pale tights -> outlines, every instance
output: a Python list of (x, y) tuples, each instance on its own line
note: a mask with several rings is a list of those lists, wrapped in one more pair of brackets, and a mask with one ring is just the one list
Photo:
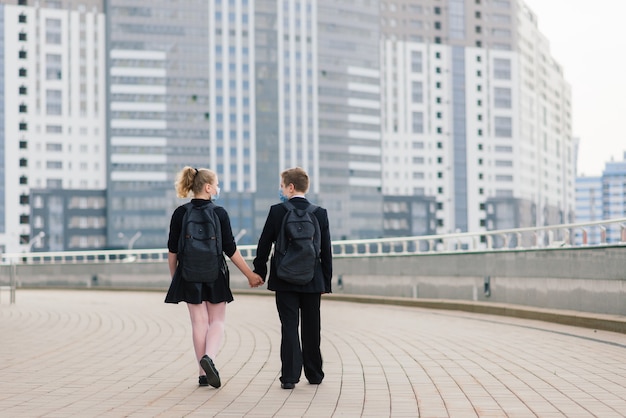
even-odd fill
[[(224, 334), (225, 324), (226, 302), (214, 304), (205, 301), (200, 304), (187, 304), (189, 310), (192, 326), (192, 334), (194, 349), (198, 363), (205, 354), (214, 360), (220, 346)], [(205, 375), (204, 370), (199, 366), (200, 375)]]

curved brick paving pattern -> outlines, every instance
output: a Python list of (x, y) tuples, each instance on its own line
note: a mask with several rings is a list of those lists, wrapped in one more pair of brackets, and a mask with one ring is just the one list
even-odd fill
[(457, 312), (341, 302), (326, 296), (323, 301), (323, 351), (327, 378), (319, 387), (301, 381), (293, 392), (279, 388), (279, 324), (272, 297), (239, 294), (227, 310), (226, 338), (216, 361), (223, 383), (220, 389), (198, 387), (186, 307), (162, 304), (164, 293), (49, 290), (17, 290), (17, 305), (0, 304), (0, 417), (192, 416), (307, 417), (474, 417), (622, 417), (626, 415), (626, 335), (557, 325), (543, 322)]

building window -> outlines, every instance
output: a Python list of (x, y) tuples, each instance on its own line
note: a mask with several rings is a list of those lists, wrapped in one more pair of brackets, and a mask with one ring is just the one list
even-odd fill
[(20, 32), (18, 35), (18, 40), (21, 41), (27, 41), (27, 34), (23, 32)]
[(18, 5), (28, 5), (28, 4), (27, 0), (18, 0)]
[(27, 149), (27, 141), (23, 140), (22, 139), (19, 143), (19, 148), (22, 149)]
[(422, 52), (420, 51), (411, 51), (411, 64), (412, 72), (417, 73), (421, 73), (423, 70), (423, 61)]
[(25, 50), (20, 50), (18, 53), (18, 58), (21, 59), (26, 59), (27, 57), (27, 51)]
[(510, 117), (496, 116), (494, 120), (494, 124), (495, 136), (499, 138), (512, 138), (512, 118)]
[(494, 78), (502, 80), (511, 80), (511, 59), (494, 58)]
[(512, 93), (510, 88), (494, 87), (494, 104), (495, 108), (504, 109), (510, 109), (512, 105)]
[(415, 103), (423, 103), (423, 83), (418, 81), (413, 81), (412, 84), (412, 102)]
[(27, 195), (22, 194), (21, 196), (20, 194), (20, 198), (19, 200), (20, 204), (24, 205), (28, 205), (29, 203), (29, 196)]
[(27, 185), (28, 183), (28, 178), (25, 176), (21, 176), (20, 179), (20, 184), (23, 185)]
[(61, 90), (52, 90), (48, 89), (46, 92), (46, 115), (62, 115), (62, 94)]
[(46, 43), (49, 44), (57, 44), (55, 45), (61, 44), (61, 19), (46, 18), (45, 24), (46, 26)]
[(479, 34), (480, 33), (482, 32), (481, 26), (476, 26), (475, 28), (475, 32)]
[(27, 19), (26, 15), (22, 13), (22, 14), (19, 15), (18, 20), (19, 23), (27, 23)]
[(441, 22), (436, 21), (435, 23), (434, 21), (434, 25), (435, 29), (441, 29), (442, 25), (441, 27)]
[(21, 158), (19, 162), (19, 166), (22, 167), (28, 167), (28, 160), (25, 158)]
[(424, 133), (424, 117), (423, 112), (413, 112), (412, 115), (412, 127), (413, 133), (420, 133), (418, 134)]
[(63, 168), (63, 164), (62, 161), (47, 161), (46, 164), (46, 168), (48, 169), (59, 170)]
[(27, 131), (28, 129), (28, 124), (25, 122), (20, 122), (19, 125), (19, 130), (22, 131)]
[(46, 80), (60, 80), (62, 77), (62, 59), (60, 54), (46, 54)]
[(27, 105), (23, 104), (20, 104), (19, 109), (19, 113), (27, 113)]
[(19, 94), (22, 95), (26, 95), (27, 93), (27, 87), (25, 86), (20, 86), (19, 89)]
[(434, 40), (436, 44), (441, 44), (442, 40), (441, 37), (437, 36), (436, 36)]
[(25, 224), (29, 224), (29, 215), (20, 215), (20, 224), (24, 225)]
[(27, 69), (25, 68), (20, 68), (19, 71), (19, 77), (26, 77), (27, 75)]

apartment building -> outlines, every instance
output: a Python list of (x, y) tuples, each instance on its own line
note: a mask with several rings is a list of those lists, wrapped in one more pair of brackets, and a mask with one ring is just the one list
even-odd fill
[(163, 246), (171, 212), (180, 201), (174, 197), (173, 184), (176, 172), (185, 165), (211, 167), (219, 173), (222, 193), (219, 203), (228, 208), (234, 232), (242, 243), (255, 243), (262, 229), (269, 206), (277, 202), (279, 175), (283, 169), (298, 165), (308, 170), (313, 181), (309, 196), (332, 211), (333, 233), (350, 238), (381, 236), (380, 122), (378, 6), (375, 2), (357, 11), (351, 1), (257, 1), (241, 0), (179, 3), (113, 0), (107, 3), (106, 15), (109, 23), (110, 113), (109, 122), (108, 241), (113, 244), (121, 234), (143, 233), (137, 245), (152, 247)]
[[(574, 220), (575, 145), (571, 131), (571, 91), (560, 65), (550, 56), (549, 41), (538, 31), (536, 15), (520, 0), (469, 1), (405, 0), (381, 2), (381, 58), (383, 78), (383, 192), (387, 201), (394, 196), (411, 196), (414, 202), (435, 200), (436, 232), (475, 231), (552, 224)], [(385, 218), (397, 221), (398, 214), (387, 206)], [(407, 213), (405, 224), (413, 222)], [(393, 235), (393, 229), (386, 228), (386, 234)]]
[[(0, 1), (0, 52), (2, 63), (0, 67), (0, 154), (2, 167), (0, 171), (0, 251), (17, 252), (37, 248), (54, 248), (63, 238), (53, 234), (41, 235), (47, 220), (38, 215), (32, 216), (33, 190), (72, 190), (77, 192), (106, 189), (105, 82), (105, 22), (101, 1), (31, 1)], [(92, 239), (104, 246), (104, 237), (97, 233)]]

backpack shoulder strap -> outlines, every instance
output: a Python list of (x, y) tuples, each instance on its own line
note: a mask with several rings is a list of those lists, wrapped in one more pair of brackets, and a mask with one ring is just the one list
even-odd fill
[(222, 247), (222, 240), (221, 223), (220, 219), (215, 210), (218, 206), (214, 202), (209, 201), (200, 207), (211, 216), (215, 225), (216, 235), (217, 240), (218, 252), (221, 253), (223, 248)]
[(181, 254), (184, 252), (186, 228), (186, 224), (188, 219), (189, 219), (190, 213), (193, 208), (193, 204), (190, 202), (185, 203), (187, 204), (181, 205), (185, 208), (185, 212), (182, 218), (178, 246), (178, 253)]
[(282, 202), (283, 207), (288, 211), (296, 209), (294, 205), (290, 202), (288, 201), (284, 201), (286, 202)]
[(306, 209), (307, 212), (312, 213), (313, 213), (319, 209), (319, 206), (313, 205), (315, 204), (310, 204)]

